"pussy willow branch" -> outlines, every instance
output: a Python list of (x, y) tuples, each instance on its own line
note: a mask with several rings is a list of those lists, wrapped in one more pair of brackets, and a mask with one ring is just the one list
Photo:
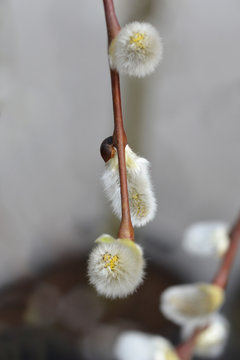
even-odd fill
[(194, 349), (195, 344), (198, 336), (206, 327), (202, 328), (204, 329), (196, 329), (189, 339), (184, 342), (181, 344), (176, 348), (176, 352), (181, 360), (190, 360), (192, 357)]
[[(230, 245), (215, 276), (212, 282), (212, 284), (216, 285), (223, 289), (226, 289), (227, 284), (233, 264), (238, 248), (240, 240), (240, 214), (238, 218), (232, 227), (229, 233)], [(189, 360), (191, 359), (197, 337), (205, 328), (198, 328), (189, 339), (178, 346), (176, 350), (180, 359), (185, 360)]]
[[(126, 164), (125, 159), (125, 147), (127, 144), (127, 139), (123, 124), (121, 100), (120, 85), (119, 74), (115, 71), (110, 68), (112, 91), (114, 119), (113, 144), (117, 149), (119, 167), (120, 187), (121, 191), (121, 195), (122, 217), (118, 233), (118, 238), (128, 238), (134, 240), (134, 232), (131, 220), (128, 195), (127, 180)], [(108, 36), (108, 44), (110, 44), (120, 30), (120, 26), (116, 16), (114, 7), (113, 0), (103, 0)]]
[(212, 282), (214, 284), (224, 289), (226, 288), (230, 273), (237, 251), (239, 245), (240, 239), (240, 214), (239, 217), (233, 226), (229, 233), (230, 243), (229, 249), (228, 250), (225, 255), (217, 273), (215, 277)]

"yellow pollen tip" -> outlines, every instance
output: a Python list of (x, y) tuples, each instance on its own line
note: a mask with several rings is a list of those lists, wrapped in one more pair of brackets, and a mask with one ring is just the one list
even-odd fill
[(138, 32), (136, 33), (130, 37), (130, 44), (135, 44), (137, 48), (142, 49), (146, 48), (145, 47), (144, 43), (143, 42), (144, 38), (145, 38), (144, 34)]
[(134, 191), (131, 197), (135, 207), (137, 208), (137, 216), (142, 217), (146, 217), (147, 215), (147, 210), (144, 203), (141, 198), (141, 194), (140, 194), (135, 191)]
[(107, 253), (105, 253), (102, 258), (104, 263), (104, 268), (108, 268), (112, 270), (114, 270), (114, 269), (116, 266), (119, 260), (119, 257), (116, 255), (112, 256), (111, 254)]
[(167, 350), (165, 354), (166, 360), (180, 360), (176, 353), (175, 352), (171, 350)]

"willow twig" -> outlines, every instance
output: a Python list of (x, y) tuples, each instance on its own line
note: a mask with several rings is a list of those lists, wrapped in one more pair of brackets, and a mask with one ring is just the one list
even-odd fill
[[(229, 232), (230, 245), (226, 253), (223, 258), (222, 262), (213, 280), (212, 279), (212, 284), (216, 285), (225, 290), (227, 285), (230, 274), (233, 264), (238, 248), (240, 240), (240, 214), (237, 220)], [(202, 331), (206, 329), (206, 327), (202, 328), (197, 328), (190, 338), (181, 344), (175, 349), (179, 357), (183, 360), (189, 360), (191, 359), (197, 337)]]
[[(134, 240), (134, 232), (131, 219), (128, 194), (127, 181), (127, 177), (125, 157), (125, 148), (127, 144), (127, 139), (123, 124), (122, 110), (121, 101), (120, 84), (119, 75), (115, 70), (110, 69), (112, 89), (113, 108), (114, 116), (113, 146), (116, 147), (118, 155), (119, 170), (121, 197), (122, 217), (118, 233), (118, 238), (128, 238)], [(120, 27), (116, 16), (114, 7), (113, 0), (103, 0), (108, 36), (108, 44), (110, 45), (111, 41), (115, 38), (119, 31)]]

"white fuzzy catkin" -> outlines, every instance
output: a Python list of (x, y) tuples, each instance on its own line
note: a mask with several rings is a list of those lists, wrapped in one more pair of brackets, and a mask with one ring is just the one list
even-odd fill
[(188, 253), (192, 255), (203, 256), (209, 256), (222, 257), (226, 252), (230, 244), (230, 240), (228, 234), (228, 224), (221, 222), (200, 222), (194, 224), (187, 229), (184, 234), (183, 239), (183, 249)]
[[(213, 358), (220, 356), (224, 350), (229, 334), (229, 330), (230, 328), (229, 323), (225, 317), (218, 313), (216, 313), (210, 318), (208, 323), (208, 327), (199, 334), (195, 343), (194, 354), (200, 357), (204, 357)], [(190, 324), (183, 327), (181, 333), (183, 340), (187, 339), (195, 332), (196, 326)]]
[(142, 248), (129, 239), (117, 239), (105, 234), (96, 239), (97, 245), (90, 254), (88, 265), (88, 274), (90, 282), (96, 289), (98, 293), (108, 298), (123, 298), (133, 293), (143, 280), (145, 261), (144, 263)]
[(143, 77), (153, 72), (156, 68), (162, 58), (163, 47), (161, 39), (156, 29), (151, 24), (147, 23), (133, 22), (123, 27), (110, 45), (109, 50), (109, 60), (111, 68), (116, 69), (119, 73), (123, 73), (135, 77)]
[(197, 284), (184, 285), (180, 285), (167, 288), (162, 294), (160, 300), (160, 309), (167, 318), (180, 325), (185, 325), (189, 323), (200, 325), (204, 325), (212, 314), (218, 311), (224, 300), (224, 291), (219, 287), (215, 285), (204, 283), (195, 283)]
[[(128, 189), (129, 201), (132, 224), (137, 227), (143, 226), (153, 219), (155, 215), (157, 206), (153, 191), (149, 171), (149, 162), (144, 158), (137, 156), (127, 144), (125, 149)], [(114, 157), (106, 162), (105, 166), (105, 170), (102, 177), (103, 186), (107, 197), (112, 205), (113, 211), (120, 219), (121, 217), (121, 204), (120, 187), (118, 163), (117, 151), (116, 150)]]
[(117, 360), (174, 360), (179, 360), (179, 358), (176, 353), (175, 353), (171, 344), (168, 340), (160, 336), (155, 336), (136, 331), (126, 331), (121, 334), (117, 339), (114, 346), (114, 355)]

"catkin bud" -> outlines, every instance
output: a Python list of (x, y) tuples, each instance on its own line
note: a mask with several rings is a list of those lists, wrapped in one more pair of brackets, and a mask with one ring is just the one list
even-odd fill
[[(194, 348), (194, 354), (200, 357), (217, 358), (221, 355), (224, 350), (229, 334), (229, 330), (230, 326), (229, 323), (225, 317), (218, 313), (215, 313), (209, 320), (206, 329), (201, 331), (201, 332), (197, 337)], [(189, 325), (184, 326), (182, 330), (182, 336), (183, 340), (188, 339), (193, 334), (197, 327), (191, 324), (187, 324)]]
[(204, 283), (197, 283), (195, 284), (174, 286), (167, 289), (162, 293), (161, 298), (160, 308), (162, 312), (167, 318), (180, 325), (185, 325), (189, 323), (192, 323), (200, 325), (205, 325), (210, 316), (214, 313), (217, 312), (223, 303), (224, 299), (224, 291), (219, 287), (215, 285)]
[(155, 336), (148, 334), (136, 331), (125, 331), (118, 337), (114, 347), (114, 355), (117, 360), (168, 360), (180, 360), (175, 351), (171, 343), (166, 339), (160, 336)]
[(202, 222), (191, 225), (185, 232), (183, 238), (183, 249), (188, 253), (192, 255), (201, 256), (206, 256), (221, 257), (225, 254), (229, 247), (230, 241), (228, 234), (228, 226), (226, 223), (218, 222)]
[(133, 293), (143, 280), (145, 261), (144, 263), (142, 248), (129, 239), (115, 239), (108, 235), (104, 234), (96, 240), (97, 245), (90, 254), (88, 265), (88, 274), (90, 282), (96, 289), (98, 293), (108, 298), (123, 298)]
[[(132, 224), (137, 227), (143, 226), (153, 219), (155, 215), (157, 206), (153, 191), (149, 171), (149, 162), (145, 159), (136, 155), (127, 144), (125, 149), (128, 189), (129, 201)], [(102, 177), (103, 186), (107, 197), (112, 205), (113, 211), (120, 219), (121, 217), (121, 205), (120, 186), (118, 164), (117, 149), (114, 155), (105, 165), (105, 170)]]
[(116, 37), (109, 46), (109, 60), (111, 68), (116, 70), (121, 73), (136, 77), (143, 77), (154, 72), (162, 57), (163, 48), (161, 39), (156, 29), (151, 24), (147, 23), (134, 22), (129, 24), (128, 24), (122, 28)]

